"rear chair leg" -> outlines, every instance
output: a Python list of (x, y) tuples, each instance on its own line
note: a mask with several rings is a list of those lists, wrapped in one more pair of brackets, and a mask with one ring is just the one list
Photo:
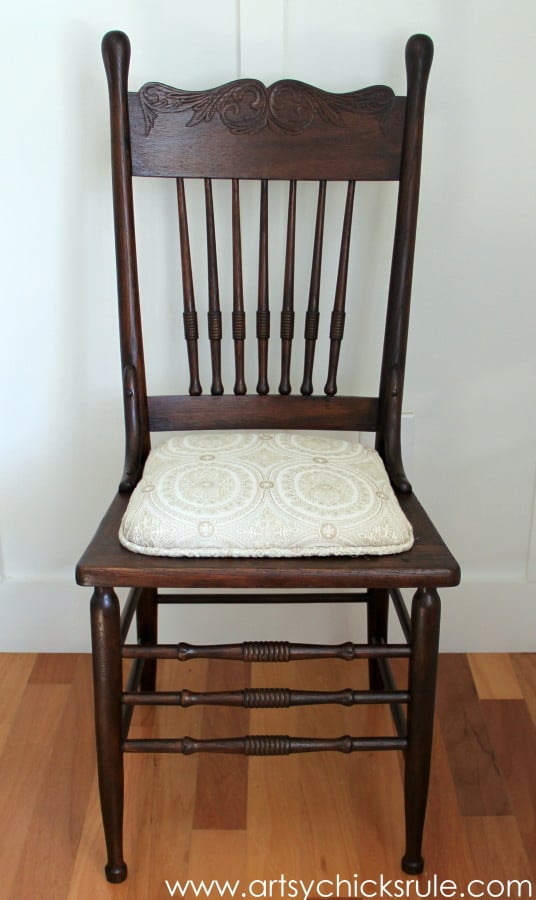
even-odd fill
[(406, 852), (402, 859), (402, 869), (410, 875), (422, 872), (424, 864), (421, 850), (428, 791), (433, 730), (433, 723), (439, 640), (440, 612), (440, 599), (436, 589), (418, 589), (413, 598), (411, 618), (411, 652), (409, 672), (408, 737), (404, 784), (406, 827)]
[[(388, 615), (389, 593), (387, 589), (371, 589), (368, 591), (367, 614), (368, 642), (380, 644), (387, 641), (388, 625)], [(384, 689), (384, 685), (379, 665), (377, 659), (369, 659), (368, 663), (369, 673), (369, 685), (371, 690), (380, 691)]]
[[(157, 590), (153, 588), (144, 588), (138, 603), (136, 614), (138, 644), (157, 644), (157, 616), (158, 612), (157, 597)], [(145, 659), (140, 684), (140, 691), (156, 691), (156, 673), (157, 659)]]
[(124, 861), (122, 845), (124, 776), (121, 731), (121, 706), (122, 676), (120, 630), (120, 612), (118, 599), (113, 589), (96, 588), (91, 599), (91, 625), (93, 656), (94, 696), (99, 789), (108, 860), (105, 870), (107, 880), (114, 883), (121, 882), (127, 877), (127, 867)]

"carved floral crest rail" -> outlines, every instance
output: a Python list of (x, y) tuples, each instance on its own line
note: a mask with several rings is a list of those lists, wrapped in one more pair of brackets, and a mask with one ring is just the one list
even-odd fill
[(280, 80), (268, 86), (255, 79), (239, 79), (210, 90), (200, 91), (186, 91), (158, 83), (148, 83), (141, 88), (139, 94), (146, 125), (146, 136), (153, 128), (158, 115), (191, 110), (192, 115), (186, 125), (191, 126), (210, 121), (217, 115), (225, 127), (235, 134), (256, 134), (268, 127), (277, 128), (288, 134), (298, 134), (308, 128), (317, 116), (324, 122), (334, 127), (343, 126), (341, 112), (357, 112), (387, 118), (395, 98), (392, 89), (381, 85), (346, 93), (332, 93), (295, 80)]

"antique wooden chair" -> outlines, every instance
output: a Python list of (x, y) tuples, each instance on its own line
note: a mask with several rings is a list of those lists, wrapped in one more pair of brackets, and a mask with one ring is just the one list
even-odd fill
[[(155, 82), (128, 93), (129, 39), (122, 32), (110, 32), (102, 41), (111, 105), (113, 187), (127, 458), (119, 490), (77, 568), (77, 583), (94, 587), (91, 609), (99, 786), (108, 857), (107, 880), (120, 883), (128, 874), (122, 851), (123, 752), (230, 752), (265, 755), (318, 751), (402, 750), (405, 757), (406, 848), (401, 867), (409, 874), (422, 871), (421, 844), (428, 788), (440, 616), (438, 588), (459, 583), (459, 568), (412, 492), (402, 464), (400, 429), (419, 187), (425, 91), (433, 53), (433, 42), (423, 34), (412, 37), (406, 46), (407, 98), (382, 85), (337, 95), (291, 79), (267, 86), (246, 78), (209, 90), (187, 92)], [(177, 193), (189, 394), (158, 397), (147, 393), (142, 338), (134, 225), (133, 176), (163, 176)], [(398, 202), (378, 397), (337, 396), (337, 371), (344, 324), (352, 212), (356, 182), (399, 181)], [(209, 590), (231, 588), (233, 602), (365, 602), (367, 607), (367, 642), (338, 645), (264, 642), (202, 646), (157, 643), (158, 603), (227, 602)], [(189, 705), (217, 701), (229, 705), (278, 707), (318, 703), (382, 703), (390, 705), (396, 737), (294, 738), (282, 735), (198, 738), (132, 739), (127, 734), (136, 703)], [(370, 691), (307, 692), (276, 688), (224, 692), (163, 694), (154, 686), (158, 658), (275, 661), (319, 658), (368, 659)], [(319, 327), (324, 216), (328, 181), (347, 184), (336, 284), (330, 322), (328, 373), (323, 393), (313, 394), (313, 362)], [(291, 394), (290, 368), (294, 323), (295, 230), (300, 227), (296, 201), (301, 182), (319, 182), (307, 310), (304, 316), (305, 345), (301, 393)], [(268, 196), (271, 181), (288, 182), (288, 211), (280, 328), (280, 382), (277, 392), (269, 391)], [(208, 273), (208, 333), (212, 384), (209, 395), (202, 393), (198, 355), (198, 328), (188, 224), (186, 179), (200, 179), (204, 188)], [(260, 199), (258, 282), (253, 312), (242, 283), (241, 180), (257, 181)], [(233, 283), (229, 324), (220, 307), (212, 179), (228, 179)], [(218, 545), (221, 508), (249, 503), (249, 446), (261, 485), (252, 486), (252, 508), (261, 510), (262, 523), (249, 518), (229, 545)], [(363, 546), (354, 546), (345, 533), (346, 501), (381, 510)], [(376, 452), (330, 438), (317, 444), (308, 432), (376, 432)], [(256, 322), (256, 391), (247, 392), (244, 346), (247, 325)], [(230, 330), (234, 344), (234, 392), (223, 392), (220, 340)], [(151, 432), (179, 432), (171, 445), (143, 470), (151, 449)], [(388, 602), (392, 601), (406, 642), (387, 642)], [(295, 519), (309, 517), (298, 504), (309, 504), (313, 524), (298, 547), (292, 504), (298, 502)], [(389, 658), (409, 657), (408, 685), (396, 687)], [(350, 453), (350, 465), (386, 466), (379, 472), (343, 476), (338, 462)], [(128, 683), (122, 688), (122, 659), (133, 659)], [(115, 589), (131, 588), (121, 615)], [(271, 512), (256, 506), (259, 492), (271, 496)], [(195, 537), (186, 547), (175, 547), (183, 528)], [(407, 524), (406, 538), (394, 535), (396, 515)], [(401, 588), (415, 589), (410, 614), (406, 608)], [(136, 616), (137, 644), (127, 643), (127, 633)], [(273, 462), (272, 451), (287, 449), (291, 459)], [(265, 463), (279, 472), (271, 480), (260, 471)], [(189, 503), (200, 506), (199, 518), (191, 520)], [(254, 535), (249, 550), (243, 534)], [(271, 450), (263, 455), (263, 435)], [(327, 478), (317, 473), (328, 463)], [(184, 503), (173, 511), (179, 494)]]

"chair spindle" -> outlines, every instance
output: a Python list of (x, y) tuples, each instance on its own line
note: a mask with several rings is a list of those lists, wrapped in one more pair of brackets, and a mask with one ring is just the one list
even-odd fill
[(268, 343), (270, 335), (270, 321), (268, 277), (268, 179), (262, 179), (261, 184), (260, 214), (259, 263), (258, 294), (257, 323), (258, 355), (259, 374), (257, 388), (257, 393), (263, 395), (269, 393), (269, 387), (267, 375), (268, 351)]
[(233, 297), (232, 330), (234, 344), (235, 362), (235, 376), (234, 393), (240, 395), (246, 394), (246, 386), (244, 374), (244, 343), (246, 335), (245, 316), (243, 296), (242, 258), (241, 241), (240, 206), (239, 179), (232, 179), (232, 236), (233, 258)]
[(315, 232), (308, 305), (305, 323), (305, 335), (304, 375), (301, 390), (302, 395), (311, 395), (313, 392), (312, 375), (316, 342), (318, 336), (319, 320), (319, 299), (325, 211), (326, 187), (326, 181), (319, 181), (319, 188)]
[(338, 271), (334, 305), (331, 316), (330, 333), (330, 350), (328, 376), (324, 390), (327, 396), (334, 396), (338, 390), (336, 381), (340, 348), (344, 331), (345, 317), (345, 306), (351, 230), (355, 188), (355, 181), (349, 181), (346, 200)]
[(204, 182), (205, 190), (206, 219), (207, 231), (208, 288), (209, 295), (208, 328), (211, 352), (212, 378), (211, 392), (214, 396), (223, 394), (223, 386), (221, 378), (221, 353), (222, 325), (220, 305), (214, 215), (214, 211), (211, 179), (205, 178)]
[(190, 395), (200, 395), (202, 391), (199, 375), (198, 350), (198, 326), (193, 283), (185, 191), (183, 178), (176, 178), (177, 188), (180, 245), (184, 310), (183, 314), (185, 337), (187, 345), (190, 379), (189, 391)]
[(291, 180), (289, 184), (289, 194), (285, 266), (283, 300), (283, 305), (281, 315), (281, 336), (282, 346), (281, 379), (278, 392), (283, 395), (291, 394), (290, 375), (290, 365), (295, 316), (294, 309), (294, 287), (295, 253), (296, 201), (296, 180)]

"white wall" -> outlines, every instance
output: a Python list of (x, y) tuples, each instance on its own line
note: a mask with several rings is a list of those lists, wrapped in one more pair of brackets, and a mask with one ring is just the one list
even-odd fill
[[(379, 81), (405, 92), (403, 45), (415, 30), (432, 34), (436, 47), (428, 98), (420, 217), (405, 406), (415, 417), (414, 485), (462, 565), (464, 585), (444, 593), (443, 649), (535, 649), (536, 624), (536, 529), (534, 525), (536, 438), (536, 313), (533, 260), (536, 249), (536, 124), (534, 116), (536, 9), (532, 1), (438, 0), (200, 0), (195, 4), (171, 1), (60, 0), (44, 5), (34, 1), (3, 9), (2, 190), (2, 468), (0, 584), (0, 649), (84, 649), (88, 647), (87, 592), (73, 585), (73, 568), (118, 482), (123, 454), (116, 320), (106, 90), (100, 55), (100, 36), (110, 28), (124, 28), (132, 42), (131, 86), (153, 78), (185, 87), (204, 87), (247, 74), (269, 81), (289, 75), (339, 91)], [(151, 222), (141, 238), (152, 259), (164, 262), (159, 272), (141, 277), (170, 288), (172, 271)], [(204, 619), (194, 619), (188, 634), (211, 636)], [(328, 624), (334, 635), (346, 620), (343, 613)], [(354, 264), (355, 279), (363, 278), (363, 269), (361, 255)], [(366, 352), (355, 371), (365, 378)], [(316, 623), (326, 628), (325, 611), (319, 610)], [(277, 612), (268, 625), (277, 632)]]

